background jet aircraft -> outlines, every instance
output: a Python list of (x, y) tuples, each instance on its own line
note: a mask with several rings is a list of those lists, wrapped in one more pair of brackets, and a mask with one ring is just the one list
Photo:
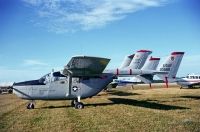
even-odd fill
[(184, 52), (172, 52), (170, 56), (166, 58), (165, 62), (167, 63), (164, 63), (161, 65), (160, 66), (158, 69), (160, 71), (164, 71), (169, 73), (165, 74), (161, 75), (162, 74), (157, 75), (159, 78), (165, 81), (167, 88), (168, 86), (168, 82), (174, 82), (174, 80), (176, 77), (176, 75), (177, 73), (181, 62), (184, 54)]
[[(123, 77), (125, 76), (120, 77), (120, 76), (116, 79), (113, 80), (113, 83), (121, 84), (123, 85), (129, 83), (137, 84), (138, 83), (142, 83), (142, 81), (138, 78), (134, 76), (133, 77), (128, 75), (129, 76)], [(158, 58), (150, 57), (145, 63), (143, 67), (140, 69), (145, 70), (156, 70), (160, 60), (160, 58)], [(145, 77), (149, 79), (149, 80), (153, 80), (153, 75), (149, 75)]]
[(141, 69), (146, 61), (148, 57), (152, 52), (153, 51), (147, 50), (140, 50), (138, 51), (137, 51), (133, 57), (132, 61), (131, 61), (129, 66), (121, 68), (118, 69), (121, 69), (125, 68), (134, 69)]
[[(153, 51), (147, 50), (138, 50), (135, 54), (127, 56), (126, 55), (120, 67), (118, 68), (121, 69), (127, 68), (134, 69), (141, 69), (145, 63), (148, 57), (152, 52)], [(131, 76), (122, 76), (124, 77), (118, 76), (116, 80), (115, 78), (111, 84), (110, 83), (111, 87), (115, 87), (119, 84), (134, 83), (142, 82), (141, 81), (141, 80), (133, 76), (129, 77)]]
[(134, 54), (126, 56), (125, 57), (120, 67), (118, 68), (122, 69), (128, 67), (133, 59), (133, 57), (136, 55)]
[(97, 57), (83, 56), (74, 56), (70, 61), (64, 68), (64, 70), (60, 72), (53, 72), (48, 74), (37, 80), (34, 80), (16, 83), (13, 84), (13, 92), (18, 96), (24, 99), (31, 100), (31, 101), (27, 106), (28, 109), (33, 109), (34, 105), (33, 101), (36, 100), (72, 100), (71, 104), (77, 109), (81, 109), (84, 108), (84, 104), (79, 100), (86, 98), (91, 97), (96, 95), (104, 89), (113, 79), (114, 75), (141, 75), (139, 76), (146, 75), (153, 75), (157, 74), (166, 76), (168, 72), (170, 73), (178, 63), (180, 65), (179, 61), (179, 57), (175, 56), (172, 61), (170, 61), (163, 65), (165, 69), (168, 68), (166, 73), (166, 69), (160, 71), (152, 70), (130, 69), (122, 68), (124, 69), (110, 70), (109, 72), (105, 72), (104, 70), (111, 59)]
[(117, 69), (114, 71), (109, 71), (111, 72), (121, 76), (134, 76), (138, 78), (145, 83), (150, 84), (152, 83), (152, 79), (149, 79), (150, 76), (157, 75), (158, 77), (166, 82), (166, 86), (168, 87), (168, 82), (174, 82), (174, 78), (176, 78), (176, 75), (183, 57), (184, 53), (185, 52), (172, 52), (170, 56), (163, 62), (157, 70), (153, 70), (135, 69), (129, 69), (128, 67), (126, 68), (121, 69)]

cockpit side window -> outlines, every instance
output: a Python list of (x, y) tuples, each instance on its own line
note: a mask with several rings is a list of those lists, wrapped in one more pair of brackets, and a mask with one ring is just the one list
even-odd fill
[(54, 72), (53, 75), (55, 77), (67, 77), (65, 76), (59, 72)]

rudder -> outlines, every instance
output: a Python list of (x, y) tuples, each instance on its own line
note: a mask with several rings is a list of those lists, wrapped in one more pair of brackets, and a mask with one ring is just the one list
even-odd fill
[(165, 81), (167, 77), (169, 80), (174, 79), (175, 79), (181, 62), (184, 54), (184, 52), (172, 52), (170, 56), (168, 57), (167, 58), (164, 62), (158, 69), (158, 71), (164, 72), (168, 72), (168, 74), (162, 75), (156, 75), (160, 78)]
[(133, 69), (141, 69), (148, 57), (152, 52), (153, 51), (147, 50), (141, 50), (137, 51), (135, 55), (128, 68)]

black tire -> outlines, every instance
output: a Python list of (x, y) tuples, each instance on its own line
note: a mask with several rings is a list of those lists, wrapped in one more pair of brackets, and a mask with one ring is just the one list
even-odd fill
[(30, 109), (34, 109), (34, 104), (32, 102), (30, 107), (32, 108)]
[(27, 106), (27, 109), (30, 109), (30, 102)]
[(34, 109), (34, 104), (33, 103), (29, 103), (27, 106), (27, 109)]
[(9, 92), (7, 93), (12, 94), (13, 91), (11, 89), (7, 91)]
[(75, 105), (75, 109), (83, 109), (84, 108), (84, 104), (80, 102), (76, 102)]
[(2, 94), (2, 91), (0, 89), (0, 94)]

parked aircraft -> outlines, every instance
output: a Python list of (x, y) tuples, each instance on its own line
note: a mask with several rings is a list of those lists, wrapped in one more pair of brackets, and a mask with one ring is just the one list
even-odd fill
[(23, 99), (31, 100), (31, 101), (27, 106), (28, 109), (34, 109), (34, 100), (72, 100), (71, 104), (77, 109), (81, 109), (85, 106), (80, 101), (80, 99), (91, 97), (97, 94), (112, 81), (113, 77), (113, 73), (103, 73), (103, 71), (111, 59), (97, 57), (83, 56), (76, 56), (71, 59), (67, 65), (65, 66), (63, 71), (53, 72), (47, 74), (37, 80), (34, 80), (16, 83), (13, 84), (13, 93), (14, 93), (18, 96)]
[[(128, 56), (125, 56), (125, 57), (120, 67), (118, 68), (121, 69), (125, 68), (136, 69), (141, 69), (145, 63), (148, 57), (152, 52), (153, 51), (147, 50), (138, 50), (136, 53)], [(111, 87), (116, 87), (118, 84), (123, 85), (127, 84), (128, 83), (136, 83), (141, 82), (141, 80), (133, 76), (129, 77), (131, 76), (118, 76), (116, 80), (115, 78), (109, 85)], [(147, 70), (152, 70), (150, 69), (144, 69)], [(153, 70), (155, 70), (154, 68)]]
[(130, 61), (130, 65), (129, 65), (125, 67), (125, 66), (118, 69), (128, 68), (131, 69), (141, 69), (142, 67), (145, 63), (148, 57), (152, 52), (153, 51), (147, 50), (140, 50), (136, 52), (134, 56), (132, 54), (133, 57), (131, 63)]
[(167, 72), (168, 70), (168, 74), (164, 75), (157, 75), (159, 78), (165, 81), (167, 88), (168, 86), (168, 82), (174, 82), (177, 73), (181, 62), (184, 54), (184, 52), (172, 52), (170, 56), (165, 59), (166, 63), (165, 63), (161, 65), (160, 66), (158, 69), (159, 71), (163, 71)]
[[(147, 84), (150, 84), (150, 88), (153, 80), (153, 75), (155, 75), (156, 74), (147, 73), (143, 73), (143, 71), (152, 71), (167, 72), (167, 74), (157, 74), (157, 76), (161, 79), (165, 81), (167, 88), (168, 86), (168, 82), (174, 82), (174, 80), (176, 77), (177, 72), (179, 68), (181, 62), (184, 54), (184, 52), (172, 52), (170, 56), (167, 57), (165, 61), (161, 64), (157, 70), (153, 70), (137, 69), (127, 69), (125, 73), (127, 73), (126, 75), (123, 75), (123, 68), (122, 72), (119, 72), (119, 69), (115, 70), (117, 71), (115, 72), (121, 76), (125, 76), (125, 77), (129, 76), (132, 77), (132, 75), (139, 79), (143, 82)], [(137, 73), (136, 75), (132, 74), (133, 70), (135, 72), (133, 73)], [(130, 73), (128, 76), (128, 71)]]
[(132, 54), (132, 55), (125, 56), (125, 57), (120, 67), (118, 68), (122, 69), (128, 67), (133, 59), (135, 55), (136, 54)]
[(85, 56), (76, 56), (72, 58), (62, 71), (52, 72), (44, 76), (37, 80), (34, 80), (16, 83), (13, 84), (13, 92), (18, 96), (23, 99), (31, 100), (27, 107), (29, 109), (34, 109), (34, 100), (72, 100), (71, 105), (75, 107), (76, 109), (80, 109), (84, 108), (84, 104), (79, 100), (91, 97), (96, 95), (106, 87), (113, 79), (117, 75), (137, 75), (142, 77), (144, 75), (157, 75), (164, 76), (166, 79), (169, 72), (170, 73), (180, 65), (180, 58), (183, 54), (180, 55), (178, 52), (174, 52), (171, 60), (164, 63), (160, 71), (154, 70), (130, 69), (122, 68), (124, 69), (110, 70), (104, 70), (111, 59), (97, 57)]
[(181, 88), (185, 87), (192, 88), (196, 86), (200, 86), (200, 75), (194, 74), (189, 74), (185, 77), (181, 78), (176, 78), (176, 80), (177, 84), (181, 86)]
[[(120, 76), (116, 79), (113, 80), (113, 85), (114, 83), (124, 85), (129, 83), (134, 84), (142, 83), (142, 81), (138, 78), (133, 76), (129, 76), (129, 75), (127, 76), (122, 76), (122, 77)], [(142, 70), (156, 70), (157, 67), (159, 63), (160, 59), (161, 58), (158, 58), (150, 57), (145, 63), (143, 67), (142, 66)], [(148, 77), (146, 77), (150, 80), (153, 80), (153, 75), (148, 75)]]

